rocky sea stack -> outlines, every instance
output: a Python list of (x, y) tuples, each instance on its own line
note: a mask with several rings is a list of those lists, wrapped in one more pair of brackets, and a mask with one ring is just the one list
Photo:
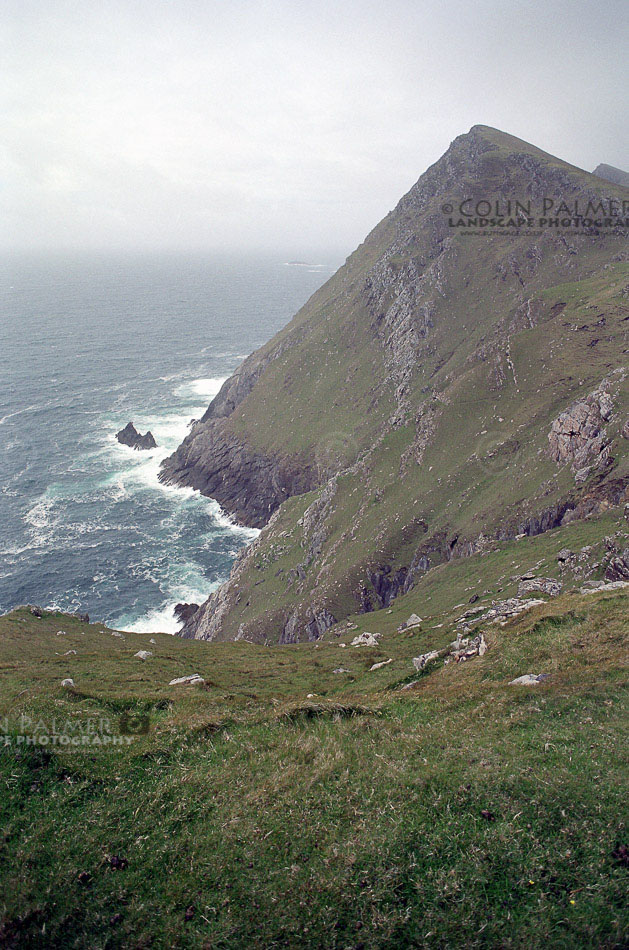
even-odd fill
[(157, 444), (150, 430), (146, 432), (143, 436), (136, 430), (133, 422), (129, 422), (125, 427), (116, 434), (117, 440), (122, 444), (137, 450), (149, 450), (157, 447)]

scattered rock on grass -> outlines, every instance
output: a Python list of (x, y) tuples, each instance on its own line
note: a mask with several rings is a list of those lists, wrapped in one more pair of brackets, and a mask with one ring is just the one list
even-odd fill
[(450, 655), (454, 660), (458, 662), (466, 660), (476, 656), (484, 656), (488, 648), (483, 634), (482, 633), (471, 639), (458, 637), (451, 645), (451, 650)]
[(629, 581), (615, 581), (608, 583), (602, 583), (598, 586), (593, 588), (580, 588), (580, 594), (591, 594), (621, 589), (629, 587)]
[(508, 683), (510, 685), (537, 685), (547, 679), (550, 674), (545, 674), (526, 674), (516, 678)]
[(362, 646), (378, 646), (378, 640), (381, 636), (380, 632), (373, 634), (369, 632), (364, 632), (353, 639), (351, 645), (355, 647)]
[(370, 671), (374, 671), (392, 662), (392, 658), (390, 658), (390, 659), (373, 664), (370, 668)]
[(144, 650), (139, 650), (134, 656), (134, 658), (139, 658), (144, 661), (153, 656), (152, 652)]
[(415, 613), (410, 615), (407, 621), (401, 624), (398, 628), (398, 633), (403, 631), (419, 625), (423, 622), (421, 618)]
[(518, 598), (509, 598), (509, 599), (495, 603), (484, 613), (477, 617), (475, 622), (487, 621), (504, 625), (512, 618), (523, 612), (547, 603), (540, 598), (523, 600)]
[(415, 669), (419, 671), (423, 669), (427, 663), (439, 657), (439, 651), (432, 651), (412, 659), (412, 663)]
[(75, 684), (72, 678), (65, 678), (67, 679), (63, 679), (61, 685), (65, 688), (74, 688)]
[(198, 674), (192, 674), (190, 675), (172, 679), (169, 684), (170, 686), (179, 685), (205, 685), (205, 680)]

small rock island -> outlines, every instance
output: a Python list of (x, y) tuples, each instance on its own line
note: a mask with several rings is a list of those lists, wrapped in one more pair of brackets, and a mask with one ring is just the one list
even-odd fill
[(136, 429), (133, 422), (129, 422), (125, 427), (116, 434), (116, 438), (122, 444), (137, 450), (149, 450), (157, 447), (157, 443), (149, 429), (143, 436)]

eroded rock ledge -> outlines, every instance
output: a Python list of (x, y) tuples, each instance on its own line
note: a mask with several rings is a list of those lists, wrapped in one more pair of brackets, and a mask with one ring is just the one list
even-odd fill
[(164, 462), (159, 477), (161, 482), (193, 488), (215, 499), (239, 523), (249, 527), (262, 528), (282, 502), (292, 495), (308, 491), (316, 485), (315, 475), (308, 460), (275, 457), (257, 452), (221, 426), (219, 420), (209, 423), (196, 423), (177, 451)]

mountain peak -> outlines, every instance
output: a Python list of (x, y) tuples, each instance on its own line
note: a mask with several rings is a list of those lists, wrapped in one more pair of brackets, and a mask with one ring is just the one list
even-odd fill
[(593, 172), (593, 174), (610, 182), (621, 185), (625, 187), (629, 187), (629, 173), (626, 172), (616, 167), (606, 164), (600, 163)]
[[(626, 246), (624, 223), (590, 229), (540, 218), (546, 208), (600, 201), (621, 189), (500, 130), (477, 124), (450, 145), (323, 287), (315, 293), (289, 325), (241, 365), (160, 472), (164, 482), (194, 487), (218, 501), (235, 519), (264, 531), (235, 566), (230, 581), (209, 597), (186, 625), (185, 635), (206, 639), (268, 639), (285, 643), (320, 637), (329, 626), (355, 613), (387, 608), (396, 597), (409, 592), (433, 568), (502, 540), (548, 530), (602, 502), (614, 503), (629, 443), (618, 431), (627, 411), (619, 374), (625, 333), (622, 262)], [(592, 417), (601, 437), (575, 473), (549, 453), (549, 432), (572, 433), (578, 419)], [(536, 225), (519, 225), (517, 205)], [(605, 415), (609, 400), (615, 405), (613, 426)]]
[(529, 142), (512, 134), (487, 125), (476, 124), (470, 128), (469, 132), (462, 134), (454, 140), (451, 147), (456, 145), (463, 146), (478, 146), (482, 141), (487, 151), (493, 150), (499, 153), (501, 157), (505, 158), (510, 155), (531, 155), (540, 160), (569, 167), (575, 167)]

